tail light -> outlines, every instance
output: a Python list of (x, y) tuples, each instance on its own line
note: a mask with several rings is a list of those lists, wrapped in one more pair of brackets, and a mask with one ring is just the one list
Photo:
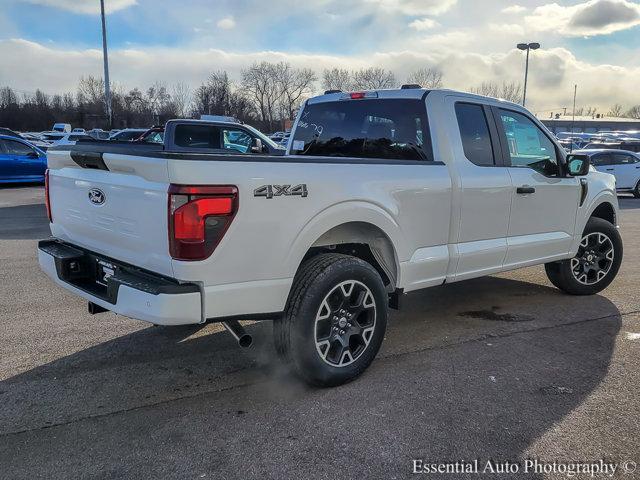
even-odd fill
[(45, 202), (48, 219), (51, 224), (52, 222), (52, 218), (50, 198), (50, 185), (49, 174), (49, 170), (48, 168), (45, 172)]
[(236, 186), (194, 186), (170, 185), (169, 190), (168, 211), (169, 219), (169, 247), (172, 258), (179, 260), (202, 260), (208, 258), (213, 252), (223, 237), (238, 210), (238, 191)]

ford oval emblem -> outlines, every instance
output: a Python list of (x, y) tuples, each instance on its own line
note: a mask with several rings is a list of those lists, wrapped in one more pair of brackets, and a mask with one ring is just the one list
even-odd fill
[(105, 203), (106, 199), (104, 192), (99, 189), (95, 188), (93, 188), (88, 191), (88, 197), (90, 202), (96, 205), (101, 205)]

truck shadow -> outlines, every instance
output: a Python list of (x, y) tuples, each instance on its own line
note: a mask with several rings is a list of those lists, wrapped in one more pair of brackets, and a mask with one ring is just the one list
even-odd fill
[[(528, 456), (531, 444), (587, 399), (605, 378), (621, 323), (619, 309), (603, 296), (574, 299), (545, 286), (499, 277), (488, 277), (407, 295), (401, 312), (393, 314), (381, 356), (362, 378), (343, 387), (329, 390), (310, 389), (289, 378), (275, 358), (269, 322), (247, 326), (257, 343), (253, 350), (240, 351), (231, 336), (213, 327), (149, 327), (72, 354), (0, 382), (0, 433), (19, 432), (146, 407), (146, 422), (163, 422), (180, 417), (180, 423), (169, 442), (159, 436), (149, 442), (149, 430), (132, 425), (106, 426), (89, 443), (94, 461), (122, 437), (137, 445), (136, 455), (180, 448), (189, 452), (192, 445), (204, 445), (231, 464), (250, 456), (266, 477), (279, 473), (288, 478), (304, 478), (304, 462), (282, 463), (283, 459), (321, 454), (326, 468), (339, 464), (344, 478), (362, 473), (360, 462), (344, 462), (344, 449), (337, 437), (349, 443), (349, 458), (368, 458), (366, 467), (375, 467), (371, 478), (390, 478), (393, 474), (409, 475), (413, 457), (435, 460), (486, 459), (517, 461)], [(16, 462), (35, 454), (15, 436), (13, 445), (0, 448), (0, 456), (13, 455)], [(165, 460), (187, 476), (196, 473), (199, 460), (182, 463), (174, 456)], [(228, 413), (234, 428), (217, 428), (214, 436), (198, 427), (203, 421), (222, 422)], [(252, 448), (253, 440), (268, 433), (275, 440), (266, 448)], [(77, 435), (74, 428), (49, 435)], [(342, 412), (321, 407), (342, 404)], [(244, 472), (235, 472), (225, 478), (241, 478)], [(66, 461), (59, 458), (56, 468), (63, 468)]]
[(51, 236), (45, 205), (43, 204), (29, 204), (0, 208), (0, 240), (42, 239)]

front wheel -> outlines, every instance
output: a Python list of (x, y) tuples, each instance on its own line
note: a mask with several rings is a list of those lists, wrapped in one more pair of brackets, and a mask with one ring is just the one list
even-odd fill
[(294, 370), (301, 377), (310, 384), (318, 386), (336, 386), (355, 379), (367, 368), (376, 356), (384, 337), (387, 319), (386, 291), (379, 273), (369, 264), (357, 258), (340, 254), (320, 254), (306, 261), (296, 275), (284, 315), (274, 323), (274, 339), (278, 353)]
[(546, 264), (545, 269), (548, 277), (552, 284), (567, 293), (575, 295), (589, 295), (597, 293), (606, 288), (614, 279), (620, 267), (623, 254), (623, 244), (617, 228), (609, 222), (599, 218), (590, 218), (586, 226), (576, 256), (570, 259)]
[(640, 182), (639, 180), (635, 188), (632, 192), (635, 198), (640, 198)]

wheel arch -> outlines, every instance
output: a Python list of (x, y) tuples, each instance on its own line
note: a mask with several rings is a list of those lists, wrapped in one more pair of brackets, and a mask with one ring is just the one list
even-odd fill
[(392, 215), (380, 206), (368, 202), (352, 201), (335, 205), (319, 213), (310, 220), (301, 231), (292, 244), (286, 260), (292, 273), (297, 271), (304, 260), (318, 253), (329, 251), (351, 254), (371, 263), (382, 275), (391, 290), (395, 290), (400, 273), (400, 263), (407, 251), (405, 239), (399, 226)]
[(603, 219), (615, 226), (617, 225), (617, 219), (616, 210), (612, 203), (607, 200), (605, 200), (600, 203), (594, 208), (593, 208), (589, 217), (590, 218), (594, 217)]
[(382, 229), (370, 223), (355, 221), (341, 224), (332, 228), (319, 237), (310, 247), (305, 258), (327, 251), (348, 254), (359, 258), (371, 264), (380, 274), (385, 284), (390, 291), (395, 290), (399, 275), (399, 264), (394, 247), (390, 239)]

